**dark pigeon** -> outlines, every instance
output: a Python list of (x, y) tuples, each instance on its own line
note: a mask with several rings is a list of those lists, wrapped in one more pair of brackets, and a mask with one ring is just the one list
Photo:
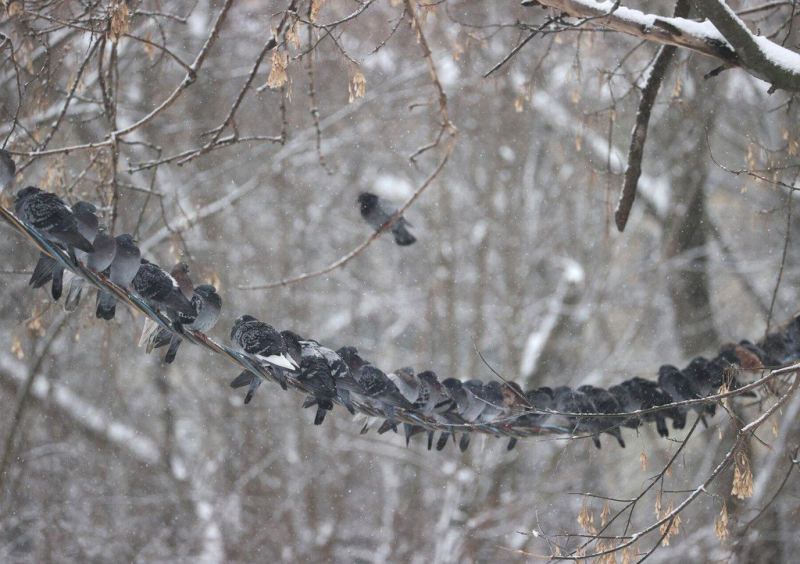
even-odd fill
[[(280, 333), (272, 325), (259, 321), (250, 315), (243, 315), (237, 319), (231, 331), (230, 338), (236, 350), (249, 356), (258, 363), (271, 369), (282, 389), (287, 390), (285, 371), (295, 372), (298, 367), (288, 354), (286, 344)], [(230, 384), (233, 389), (248, 385), (250, 386), (245, 399), (245, 404), (249, 403), (253, 395), (260, 385), (262, 380), (261, 376), (245, 370)]]
[(46, 239), (52, 242), (65, 244), (68, 248), (74, 248), (89, 253), (93, 251), (92, 244), (79, 232), (77, 220), (66, 204), (57, 195), (43, 191), (34, 187), (28, 187), (18, 191), (15, 203), (15, 209), (20, 219), (38, 231)]
[[(368, 192), (361, 192), (358, 197), (358, 201), (362, 217), (374, 230), (379, 231), (398, 211), (395, 205), (387, 200)], [(390, 229), (394, 237), (396, 243), (401, 246), (412, 245), (417, 239), (408, 231), (410, 224), (402, 215), (392, 225)]]
[[(681, 402), (700, 398), (692, 384), (686, 376), (678, 369), (674, 366), (670, 365), (664, 365), (659, 368), (658, 375), (658, 386), (671, 397), (673, 402)], [(706, 410), (706, 406), (702, 404), (696, 404), (690, 407), (699, 413), (703, 425), (707, 428), (708, 424), (705, 418)], [(681, 407), (676, 408), (684, 412), (688, 411), (688, 407)]]
[(185, 297), (181, 291), (176, 280), (160, 267), (141, 258), (140, 266), (131, 283), (131, 287), (148, 306), (164, 313), (174, 322), (178, 320), (180, 314), (195, 316), (196, 312), (190, 300)]
[[(105, 274), (111, 282), (123, 289), (127, 290), (140, 268), (140, 251), (131, 234), (120, 234), (115, 239), (115, 255)], [(116, 297), (108, 292), (100, 292), (97, 299), (96, 317), (108, 320), (113, 319), (115, 315)]]
[[(565, 386), (560, 386), (553, 390), (557, 411), (562, 413), (583, 414), (597, 413), (597, 408), (589, 397), (584, 393), (578, 390), (574, 390)], [(565, 416), (568, 423), (574, 428), (575, 432), (583, 432), (589, 434), (597, 448), (601, 448), (599, 435), (606, 430), (607, 425), (600, 422), (600, 419), (587, 417), (580, 417), (576, 415)]]
[(0, 193), (9, 185), (10, 185), (16, 173), (16, 167), (15, 162), (9, 153), (5, 150), (0, 149)]
[[(579, 386), (578, 391), (583, 392), (594, 404), (598, 413), (608, 415), (622, 413), (622, 408), (613, 395), (607, 390), (597, 387), (589, 385)], [(597, 418), (597, 425), (603, 427), (604, 432), (611, 435), (616, 438), (621, 447), (625, 449), (625, 443), (622, 437), (620, 429), (620, 425), (624, 422), (624, 418)]]
[(384, 373), (374, 366), (370, 364), (364, 364), (358, 374), (353, 374), (360, 385), (364, 388), (364, 395), (376, 401), (379, 407), (383, 412), (389, 422), (396, 428), (394, 413), (395, 408), (411, 409), (411, 405), (400, 393), (394, 383)]

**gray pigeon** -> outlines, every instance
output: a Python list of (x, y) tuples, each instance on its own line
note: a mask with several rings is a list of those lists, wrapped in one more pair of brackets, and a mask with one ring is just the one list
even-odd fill
[[(127, 289), (138, 272), (140, 265), (140, 251), (131, 234), (122, 234), (115, 237), (116, 249), (114, 258), (108, 269), (108, 279), (121, 288)], [(115, 314), (116, 298), (113, 294), (106, 292), (98, 293), (96, 316), (103, 319), (112, 320)]]
[[(358, 201), (362, 217), (371, 227), (377, 231), (381, 229), (398, 211), (396, 207), (392, 202), (368, 192), (361, 192), (358, 197)], [(401, 215), (392, 225), (390, 229), (394, 237), (396, 243), (401, 246), (407, 246), (416, 242), (416, 238), (406, 229), (412, 225)]]
[[(213, 328), (219, 318), (221, 310), (221, 299), (214, 286), (205, 284), (195, 287), (191, 302), (197, 312), (195, 316), (180, 314), (178, 321), (185, 328), (199, 332), (203, 335)], [(171, 364), (175, 358), (182, 339), (176, 333), (161, 329), (156, 339), (155, 348), (169, 344), (169, 348), (164, 360), (167, 364)]]
[[(115, 239), (111, 234), (105, 224), (101, 224), (98, 228), (97, 233), (93, 241), (94, 251), (87, 256), (85, 264), (86, 268), (96, 273), (105, 271), (112, 263), (115, 257), (117, 244)], [(76, 276), (72, 281), (65, 302), (64, 309), (69, 312), (74, 311), (77, 307), (79, 303), (83, 286), (85, 281), (82, 277)]]
[(0, 193), (9, 185), (10, 185), (16, 173), (16, 166), (14, 161), (11, 156), (7, 151), (0, 149)]

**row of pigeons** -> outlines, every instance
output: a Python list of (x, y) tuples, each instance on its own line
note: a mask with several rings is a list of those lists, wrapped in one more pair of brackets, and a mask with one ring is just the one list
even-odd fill
[[(722, 390), (735, 390), (742, 386), (738, 378), (741, 370), (756, 370), (790, 363), (797, 358), (800, 347), (800, 315), (754, 344), (748, 341), (723, 346), (714, 358), (697, 357), (682, 369), (666, 364), (659, 369), (657, 380), (635, 377), (607, 389), (591, 386), (524, 389), (515, 382), (441, 379), (432, 371), (418, 372), (407, 366), (387, 374), (361, 356), (357, 348), (348, 345), (335, 350), (288, 330), (281, 331), (246, 314), (237, 319), (229, 335), (234, 349), (244, 356), (253, 369), (243, 371), (230, 384), (234, 389), (247, 388), (244, 403), (249, 404), (262, 382), (269, 377), (286, 390), (289, 386), (307, 393), (303, 408), (316, 407), (315, 425), (320, 425), (336, 403), (344, 406), (352, 414), (367, 415), (362, 433), (376, 425), (380, 434), (402, 427), (407, 443), (414, 435), (426, 433), (428, 449), (433, 447), (436, 429), (441, 433), (435, 448), (442, 450), (450, 438), (464, 452), (474, 432), (510, 437), (509, 450), (514, 447), (519, 437), (547, 433), (590, 436), (599, 449), (601, 434), (611, 434), (622, 447), (626, 446), (620, 430), (654, 422), (660, 436), (669, 436), (668, 420), (674, 429), (684, 429), (689, 412), (695, 411), (703, 423), (715, 414), (717, 404), (709, 401), (675, 407), (672, 403), (703, 399)], [(139, 345), (147, 344), (147, 351), (167, 346), (166, 363), (172, 363), (187, 328), (203, 339), (216, 323), (221, 312), (221, 298), (212, 284), (193, 286), (186, 263), (179, 263), (169, 272), (143, 258), (131, 234), (112, 235), (98, 219), (94, 204), (80, 201), (70, 206), (54, 194), (30, 186), (17, 192), (15, 206), (16, 216), (53, 244), (64, 250), (71, 259), (127, 291), (135, 293), (147, 306), (163, 314), (172, 325), (169, 331), (148, 319)], [(78, 275), (65, 276), (62, 264), (42, 252), (30, 282), (37, 288), (51, 282), (51, 295), (58, 301), (64, 284), (69, 283), (64, 309), (73, 310), (78, 306), (84, 282)], [(97, 292), (96, 317), (112, 320), (115, 310), (115, 296), (108, 292)], [(747, 390), (740, 395), (755, 395)]]

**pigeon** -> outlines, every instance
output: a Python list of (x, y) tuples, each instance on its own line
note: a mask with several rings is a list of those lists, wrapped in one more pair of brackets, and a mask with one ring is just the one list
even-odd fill
[[(583, 392), (594, 404), (598, 413), (605, 414), (614, 414), (622, 412), (622, 408), (613, 395), (605, 389), (589, 385), (583, 385), (578, 388), (578, 391)], [(597, 418), (597, 425), (603, 427), (604, 432), (611, 435), (616, 438), (621, 447), (625, 449), (625, 443), (622, 437), (620, 429), (620, 425), (624, 422), (624, 418)]]
[[(115, 255), (105, 274), (111, 282), (123, 289), (127, 289), (138, 272), (140, 265), (140, 251), (132, 235), (128, 234), (120, 234), (115, 239)], [(116, 297), (108, 292), (99, 292), (97, 300), (96, 317), (108, 320), (113, 319), (115, 315)]]
[[(109, 231), (105, 224), (100, 224), (98, 228), (96, 235), (93, 241), (94, 251), (87, 255), (85, 266), (90, 270), (96, 273), (104, 271), (111, 265), (115, 257), (117, 246), (116, 240)], [(85, 281), (82, 277), (76, 276), (72, 281), (67, 296), (65, 300), (64, 309), (69, 312), (76, 309), (81, 297), (82, 288)]]
[[(45, 285), (48, 281), (52, 280), (51, 295), (56, 302), (60, 299), (63, 289), (64, 267), (60, 262), (45, 253), (41, 253), (29, 283), (34, 288), (39, 288)], [(96, 207), (89, 202), (79, 201), (70, 208), (77, 224), (78, 232), (88, 241), (93, 244), (99, 225), (96, 213)], [(74, 259), (84, 262), (89, 254), (79, 249), (74, 249)]]
[(359, 372), (353, 374), (358, 382), (363, 387), (365, 396), (374, 400), (383, 412), (387, 420), (396, 428), (394, 413), (395, 408), (411, 409), (411, 405), (401, 394), (393, 382), (380, 370), (371, 364), (363, 364)]
[(196, 311), (190, 300), (185, 297), (175, 279), (160, 267), (144, 259), (140, 259), (140, 266), (136, 274), (131, 282), (131, 286), (145, 304), (153, 309), (160, 310), (168, 316), (175, 326), (176, 331), (180, 331), (180, 326), (178, 320), (181, 314), (193, 317), (196, 316)]
[[(681, 372), (687, 380), (694, 396), (698, 398), (703, 398), (714, 394), (716, 390), (713, 385), (711, 372), (709, 370), (710, 361), (703, 356), (698, 356), (691, 361)], [(714, 417), (716, 410), (716, 404), (710, 403), (705, 406), (705, 412)]]
[(189, 268), (186, 262), (178, 262), (173, 268), (170, 273), (170, 274), (176, 281), (182, 293), (190, 301), (194, 294), (194, 286), (189, 275)]
[(337, 393), (335, 380), (321, 346), (317, 341), (304, 339), (292, 331), (282, 331), (281, 335), (286, 345), (290, 358), (299, 364), (299, 373), (297, 380), (312, 394), (303, 404), (303, 409), (316, 405), (317, 409), (314, 425), (322, 425), (327, 412), (332, 410)]
[[(660, 388), (657, 383), (640, 377), (635, 377), (620, 384), (626, 388), (636, 405), (634, 409), (626, 409), (626, 411), (647, 410), (673, 403), (671, 396)], [(660, 436), (664, 437), (668, 436), (668, 429), (666, 423), (666, 418), (672, 418), (674, 429), (684, 429), (686, 422), (686, 412), (678, 408), (670, 408), (662, 410), (653, 411), (644, 415), (643, 420), (648, 422), (652, 421), (656, 423), (657, 430)]]
[[(563, 413), (584, 414), (596, 413), (598, 412), (596, 407), (588, 395), (578, 390), (574, 390), (565, 386), (561, 386), (553, 389), (556, 406), (556, 410)], [(608, 425), (601, 422), (601, 419), (586, 417), (579, 417), (575, 415), (566, 416), (567, 421), (573, 427), (575, 432), (584, 432), (589, 434), (597, 448), (601, 448), (599, 435), (607, 429)]]
[[(376, 231), (378, 231), (395, 216), (398, 210), (392, 202), (368, 192), (361, 192), (358, 197), (358, 201), (362, 218)], [(392, 225), (390, 229), (394, 237), (396, 243), (400, 246), (407, 246), (416, 242), (416, 238), (407, 229), (412, 225), (401, 215)]]
[(337, 356), (345, 365), (348, 371), (341, 376), (337, 376), (336, 383), (339, 396), (347, 406), (353, 398), (362, 403), (369, 403), (365, 390), (361, 383), (358, 381), (357, 376), (367, 362), (360, 356), (357, 348), (350, 346), (343, 346), (335, 352)]
[[(664, 365), (659, 368), (658, 375), (658, 386), (671, 397), (673, 402), (678, 402), (702, 398), (696, 392), (688, 378), (678, 369), (674, 366), (670, 365)], [(705, 428), (707, 428), (708, 424), (705, 418), (706, 408), (705, 404), (695, 404), (690, 407), (698, 412)], [(685, 412), (689, 411), (687, 407), (681, 407), (677, 409)]]
[(10, 154), (5, 150), (0, 149), (0, 193), (11, 183), (16, 173), (16, 165)]
[[(511, 426), (524, 428), (537, 427), (541, 425), (550, 417), (549, 413), (543, 412), (548, 410), (552, 411), (555, 410), (555, 404), (554, 395), (552, 389), (548, 387), (542, 387), (537, 389), (532, 389), (525, 392), (525, 398), (527, 406), (524, 413), (511, 422)], [(507, 450), (512, 450), (515, 446), (517, 442), (516, 438), (512, 437), (507, 446)]]
[[(191, 304), (195, 309), (196, 315), (179, 314), (178, 321), (183, 328), (201, 333), (201, 338), (205, 338), (205, 334), (214, 327), (220, 315), (222, 302), (220, 297), (213, 285), (203, 284), (194, 288)], [(165, 358), (166, 364), (171, 364), (174, 360), (182, 340), (176, 332), (171, 332), (163, 329), (158, 332), (154, 347), (159, 348), (169, 343), (169, 348)]]
[[(236, 320), (230, 334), (230, 338), (236, 350), (249, 356), (261, 365), (266, 365), (271, 369), (282, 389), (287, 390), (285, 371), (297, 372), (298, 364), (288, 354), (286, 344), (280, 333), (272, 326), (249, 315), (243, 315)], [(260, 376), (249, 371), (244, 371), (231, 382), (230, 386), (235, 389), (246, 385), (250, 386), (245, 399), (245, 404), (249, 403), (263, 380)]]
[(93, 251), (92, 244), (79, 232), (77, 220), (66, 204), (55, 194), (43, 191), (34, 187), (27, 187), (17, 192), (15, 204), (15, 209), (20, 219), (38, 231), (48, 241), (65, 244), (69, 248), (75, 248), (88, 253)]

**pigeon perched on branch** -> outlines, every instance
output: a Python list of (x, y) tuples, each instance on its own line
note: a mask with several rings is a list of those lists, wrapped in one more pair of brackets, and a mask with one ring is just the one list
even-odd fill
[(0, 149), (0, 192), (2, 192), (12, 181), (16, 173), (16, 166), (14, 161), (11, 156), (7, 151)]
[[(289, 356), (285, 341), (279, 332), (272, 326), (249, 315), (243, 315), (237, 319), (231, 331), (230, 338), (236, 350), (249, 356), (258, 363), (271, 369), (282, 389), (287, 390), (285, 371), (295, 372), (299, 369), (297, 363)], [(262, 380), (260, 376), (249, 371), (244, 371), (231, 382), (230, 386), (235, 389), (249, 384), (249, 389), (244, 404), (250, 403), (253, 395), (260, 385)]]
[[(378, 231), (396, 215), (398, 210), (392, 202), (368, 192), (361, 192), (358, 197), (358, 201), (362, 218), (374, 229)], [(396, 243), (401, 246), (407, 246), (416, 242), (416, 238), (407, 229), (412, 225), (401, 215), (392, 225), (390, 229), (394, 237)]]
[[(45, 285), (48, 281), (52, 280), (51, 295), (56, 302), (60, 299), (63, 289), (64, 267), (60, 262), (45, 253), (41, 253), (29, 283), (34, 288), (39, 288)], [(93, 245), (99, 226), (95, 205), (88, 202), (80, 201), (69, 208), (77, 223), (78, 232)], [(79, 249), (74, 249), (74, 258), (83, 263), (89, 254)]]
[[(179, 314), (178, 320), (182, 327), (194, 331), (200, 332), (203, 336), (214, 327), (220, 315), (221, 309), (221, 299), (214, 286), (205, 284), (195, 287), (191, 302), (196, 311), (196, 315)], [(163, 329), (158, 332), (155, 342), (155, 349), (170, 344), (165, 359), (166, 364), (171, 364), (174, 360), (182, 340), (177, 333)]]
[[(87, 254), (85, 265), (88, 269), (95, 273), (102, 272), (109, 268), (115, 258), (117, 246), (116, 240), (110, 232), (105, 224), (101, 224), (98, 228), (96, 235), (93, 241), (94, 252)], [(64, 309), (69, 312), (76, 309), (80, 300), (83, 286), (85, 281), (82, 277), (76, 276), (72, 281), (65, 302)]]
[[(115, 239), (115, 255), (107, 271), (108, 280), (126, 291), (140, 268), (140, 251), (131, 234), (120, 234)], [(115, 315), (116, 298), (113, 294), (106, 292), (98, 293), (96, 317), (111, 321)]]
[(181, 314), (194, 317), (197, 313), (190, 300), (185, 297), (175, 279), (162, 268), (141, 258), (140, 266), (131, 283), (132, 288), (147, 305), (166, 314), (176, 326), (176, 330), (180, 330), (178, 319)]
[(78, 249), (88, 253), (93, 252), (93, 246), (80, 232), (78, 228), (78, 222), (68, 206), (56, 195), (30, 186), (16, 192), (15, 210), (21, 220), (37, 230), (47, 240), (56, 243), (62, 243), (68, 247)]

